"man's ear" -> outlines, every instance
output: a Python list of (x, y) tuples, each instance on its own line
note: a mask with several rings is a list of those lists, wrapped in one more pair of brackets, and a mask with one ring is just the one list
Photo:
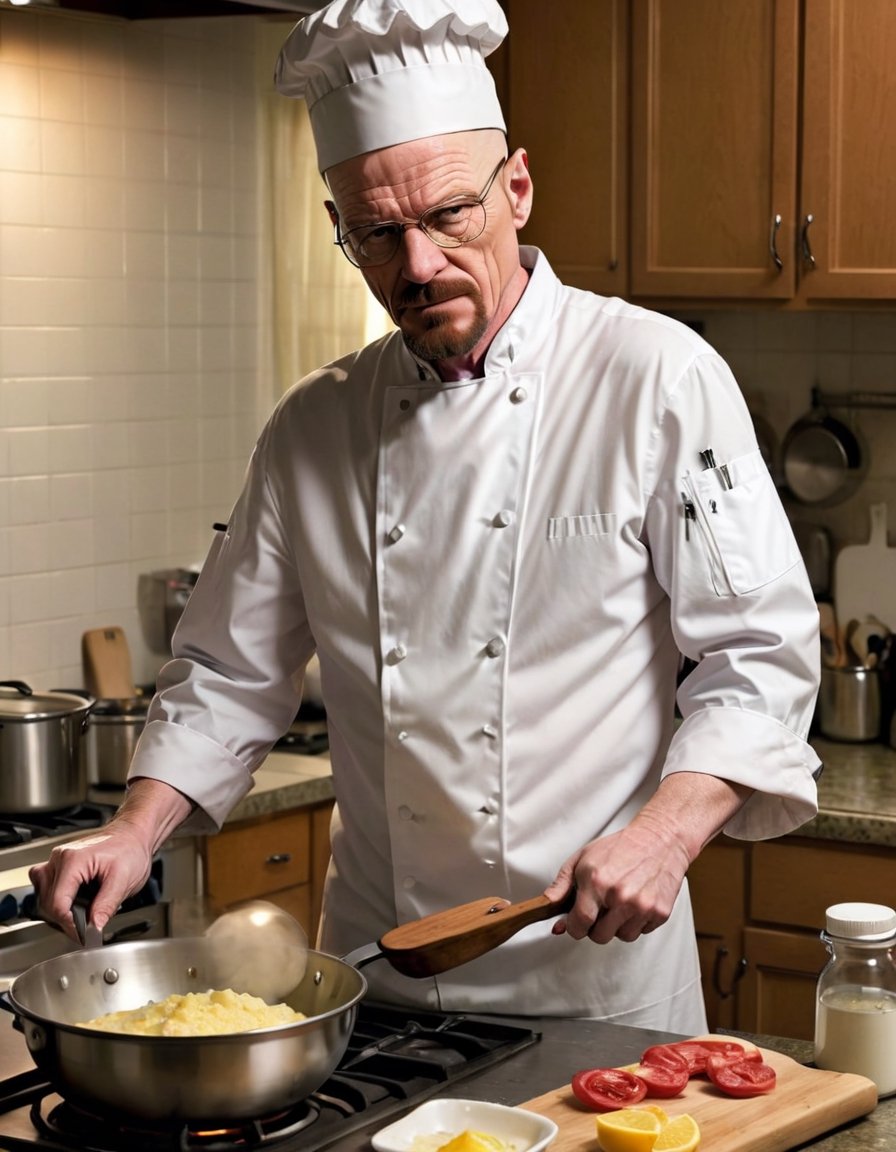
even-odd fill
[(511, 173), (507, 189), (512, 211), (514, 225), (518, 231), (522, 229), (530, 216), (533, 198), (533, 183), (529, 172), (528, 157), (525, 149), (519, 148), (508, 158), (506, 169)]
[(329, 215), (330, 221), (334, 228), (338, 225), (338, 214), (333, 201), (328, 200), (323, 203)]

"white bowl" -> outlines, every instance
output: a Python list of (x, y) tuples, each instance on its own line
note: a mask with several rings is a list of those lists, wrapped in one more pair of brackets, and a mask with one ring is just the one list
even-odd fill
[(524, 1109), (480, 1101), (444, 1098), (428, 1100), (402, 1118), (374, 1134), (371, 1141), (376, 1152), (412, 1152), (415, 1140), (444, 1134), (444, 1143), (466, 1130), (474, 1130), (496, 1137), (517, 1152), (540, 1152), (554, 1139), (558, 1130), (557, 1125), (550, 1119)]

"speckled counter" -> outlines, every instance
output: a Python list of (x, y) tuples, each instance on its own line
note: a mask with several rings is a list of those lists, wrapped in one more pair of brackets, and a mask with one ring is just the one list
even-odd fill
[(286, 752), (272, 752), (255, 774), (253, 790), (233, 810), (228, 818), (229, 823), (308, 806), (332, 800), (333, 794), (330, 763), (327, 755), (307, 756)]
[(819, 814), (798, 830), (798, 835), (820, 839), (896, 847), (896, 750), (879, 743), (849, 744), (813, 738), (811, 742), (825, 767), (819, 782)]

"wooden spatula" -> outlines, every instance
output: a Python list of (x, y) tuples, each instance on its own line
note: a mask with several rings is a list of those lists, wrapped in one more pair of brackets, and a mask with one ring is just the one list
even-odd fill
[(134, 700), (137, 695), (133, 681), (130, 651), (124, 631), (119, 625), (87, 630), (82, 634), (82, 658), (85, 687), (97, 699), (128, 701)]
[(483, 898), (407, 923), (389, 931), (378, 942), (380, 952), (392, 967), (404, 975), (419, 978), (436, 975), (483, 955), (508, 939), (525, 926), (567, 912), (574, 902), (574, 892), (560, 901), (550, 901), (542, 895), (519, 903), (512, 903), (500, 898)]

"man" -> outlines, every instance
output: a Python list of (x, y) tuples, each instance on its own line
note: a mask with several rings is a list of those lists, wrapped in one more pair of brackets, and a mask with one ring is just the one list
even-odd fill
[[(295, 713), (304, 665), (316, 650), (328, 719), (337, 807), (320, 945), (342, 954), (402, 922), (480, 897), (574, 896), (574, 905), (552, 927), (533, 925), (495, 952), (434, 980), (410, 981), (380, 964), (367, 970), (374, 995), (459, 1009), (592, 1016), (688, 1033), (705, 1026), (685, 872), (703, 846), (720, 828), (746, 839), (780, 835), (814, 814), (816, 758), (804, 741), (818, 684), (818, 621), (807, 579), (736, 384), (722, 360), (691, 331), (659, 315), (561, 286), (542, 254), (517, 244), (534, 195), (524, 150), (507, 153), (503, 119), (483, 57), (507, 30), (494, 0), (446, 6), (442, 0), (339, 0), (294, 29), (277, 65), (280, 91), (307, 98), (337, 239), (400, 330), (302, 381), (283, 399), (258, 441), (243, 493), (212, 550), (180, 625), (132, 768), (129, 796), (112, 825), (91, 839), (63, 847), (33, 873), (45, 912), (68, 927), (70, 901), (81, 879), (101, 877), (93, 918), (101, 924), (146, 874), (154, 849), (177, 827), (213, 831), (251, 786), (251, 773)], [(681, 653), (697, 663), (678, 694), (684, 723), (674, 731), (676, 676)]]

